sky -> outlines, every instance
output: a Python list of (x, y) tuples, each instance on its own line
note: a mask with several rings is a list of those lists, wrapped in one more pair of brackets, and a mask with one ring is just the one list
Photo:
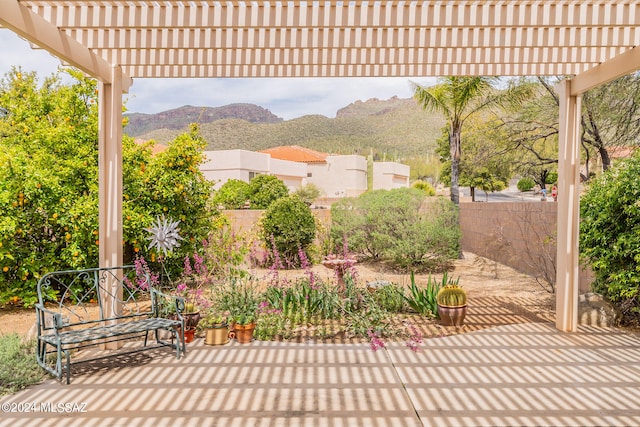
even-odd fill
[[(319, 114), (333, 118), (338, 110), (358, 100), (365, 101), (372, 98), (385, 100), (395, 96), (402, 98), (412, 98), (411, 81), (426, 85), (435, 83), (434, 79), (417, 78), (413, 79), (403, 78), (269, 78), (153, 79), (134, 79), (134, 84), (124, 98), (128, 112), (147, 113), (157, 113), (186, 105), (216, 107), (236, 103), (250, 103), (258, 105), (269, 110), (274, 114), (286, 120), (312, 114)], [(7, 29), (0, 29), (0, 78), (10, 71), (12, 66), (21, 66), (25, 72), (36, 71), (40, 80), (56, 72), (61, 62), (45, 51), (31, 49), (29, 44)]]

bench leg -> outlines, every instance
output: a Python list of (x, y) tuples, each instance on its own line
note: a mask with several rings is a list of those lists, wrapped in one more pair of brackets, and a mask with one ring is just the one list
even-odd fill
[(70, 382), (70, 364), (71, 366), (70, 358), (70, 354), (69, 350), (65, 350), (66, 360), (66, 384), (69, 384)]

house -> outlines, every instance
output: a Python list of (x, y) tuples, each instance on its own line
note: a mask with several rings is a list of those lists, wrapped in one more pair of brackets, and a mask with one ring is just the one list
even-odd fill
[(307, 164), (307, 183), (315, 185), (322, 190), (323, 196), (331, 198), (357, 196), (367, 190), (367, 162), (364, 157), (355, 155), (330, 155), (306, 148), (297, 146), (281, 146), (260, 151), (277, 159), (294, 162), (300, 164)]
[(274, 175), (283, 181), (290, 191), (294, 191), (306, 184), (307, 170), (305, 164), (297, 163), (273, 158), (267, 154), (245, 150), (237, 149), (233, 150), (204, 151), (205, 160), (199, 167), (206, 179), (215, 182), (214, 188), (219, 189), (228, 179), (237, 179), (248, 182), (255, 176), (259, 174), (269, 174)]
[[(257, 174), (271, 174), (282, 180), (291, 192), (307, 184), (315, 184), (321, 191), (323, 197), (330, 199), (360, 195), (368, 189), (367, 162), (365, 157), (357, 155), (331, 155), (299, 146), (280, 146), (256, 152), (238, 149), (234, 150), (204, 151), (206, 159), (199, 167), (206, 178), (215, 182), (214, 188), (220, 188), (228, 179), (238, 179), (248, 182)], [(389, 189), (409, 186), (409, 166), (393, 162), (373, 162), (373, 189)]]
[(388, 189), (386, 190), (405, 187), (409, 187), (410, 166), (395, 162), (373, 162), (373, 188), (376, 189)]

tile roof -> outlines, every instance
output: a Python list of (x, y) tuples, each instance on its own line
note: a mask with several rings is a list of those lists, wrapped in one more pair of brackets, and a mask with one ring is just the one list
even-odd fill
[(282, 146), (261, 150), (260, 152), (269, 154), (272, 158), (277, 159), (305, 163), (322, 163), (326, 162), (327, 154), (307, 148), (293, 145), (295, 146)]
[[(151, 147), (152, 154), (155, 155), (165, 151), (168, 147), (165, 145), (158, 143), (154, 143)], [(135, 139), (134, 142), (139, 145), (143, 145), (147, 143), (148, 142), (147, 140), (139, 139)]]

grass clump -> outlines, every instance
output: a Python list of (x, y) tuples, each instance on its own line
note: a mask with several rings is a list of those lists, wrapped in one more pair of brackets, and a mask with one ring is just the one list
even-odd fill
[(44, 379), (46, 375), (36, 362), (35, 349), (35, 345), (34, 341), (26, 341), (19, 335), (15, 333), (0, 335), (0, 397), (6, 395), (15, 393), (32, 385), (40, 383)]

